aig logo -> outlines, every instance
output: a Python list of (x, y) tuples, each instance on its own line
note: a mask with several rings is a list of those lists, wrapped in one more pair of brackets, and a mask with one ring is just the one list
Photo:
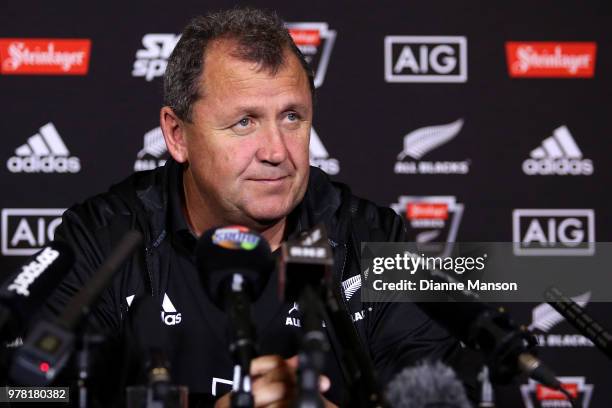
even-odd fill
[(392, 82), (467, 82), (467, 38), (462, 36), (387, 36), (384, 41), (385, 53), (385, 81)]
[(594, 210), (590, 209), (515, 209), (513, 213), (513, 232), (514, 254), (520, 256), (524, 255), (543, 256), (568, 256), (593, 255), (595, 251), (595, 219)]
[(33, 255), (46, 245), (53, 240), (56, 228), (61, 224), (61, 217), (65, 209), (19, 209), (7, 208), (2, 210), (1, 215), (2, 255), (9, 256), (15, 255), (22, 256), (26, 256)]

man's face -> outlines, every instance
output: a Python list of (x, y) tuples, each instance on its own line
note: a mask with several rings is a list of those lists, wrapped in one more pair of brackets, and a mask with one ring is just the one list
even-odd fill
[(185, 183), (193, 183), (201, 202), (211, 218), (220, 223), (266, 224), (282, 219), (300, 202), (306, 191), (309, 172), (309, 139), (312, 117), (312, 99), (307, 77), (297, 58), (287, 50), (285, 56), (285, 62), (275, 75), (253, 63), (231, 57), (232, 41), (216, 41), (207, 49), (200, 87), (201, 97), (193, 106), (191, 123), (186, 123), (185, 135), (188, 164)]

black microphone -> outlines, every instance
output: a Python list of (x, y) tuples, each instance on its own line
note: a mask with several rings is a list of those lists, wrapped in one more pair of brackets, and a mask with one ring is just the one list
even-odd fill
[[(479, 296), (470, 290), (466, 289), (461, 291), (451, 292), (444, 292), (445, 297), (443, 301), (433, 302), (413, 302), (431, 318), (444, 327), (454, 336), (472, 348), (481, 351), (484, 355), (490, 370), (491, 381), (502, 383), (508, 383), (521, 372), (525, 374), (546, 386), (563, 391), (560, 384), (553, 372), (549, 369), (538, 359), (530, 353), (537, 343), (536, 339), (526, 328), (517, 326), (503, 307), (495, 308), (479, 300)], [(437, 269), (423, 269), (430, 279), (439, 283), (456, 282), (455, 278), (448, 273)], [(368, 276), (368, 269), (364, 273), (366, 280)], [(419, 257), (412, 253), (412, 257)]]
[(435, 302), (415, 302), (415, 304), (435, 321), (445, 327), (456, 337), (471, 347), (482, 352), (490, 369), (491, 379), (495, 382), (506, 383), (510, 381), (521, 372), (549, 387), (557, 389), (561, 386), (555, 375), (542, 362), (529, 352), (535, 346), (536, 342), (532, 334), (517, 326), (503, 308), (495, 309), (484, 303), (468, 298), (460, 299), (461, 295), (454, 294), (454, 301), (441, 303)]
[(62, 242), (53, 242), (27, 260), (20, 268), (5, 279), (0, 287), (0, 341), (9, 341), (22, 334), (27, 327), (29, 323), (70, 270), (74, 262), (74, 255), (72, 249), (66, 244)]
[(95, 305), (101, 294), (110, 284), (114, 275), (128, 258), (139, 246), (142, 240), (142, 234), (136, 231), (128, 231), (112, 250), (109, 255), (87, 282), (68, 303), (59, 318), (54, 321), (41, 320), (35, 325), (25, 340), (23, 346), (16, 351), (10, 373), (11, 378), (20, 384), (44, 386), (50, 384), (62, 369), (74, 350), (76, 338), (84, 325), (91, 309)]
[(298, 354), (298, 394), (294, 402), (295, 408), (323, 408), (324, 404), (319, 392), (319, 377), (325, 365), (325, 357), (330, 348), (326, 335), (322, 328), (322, 323), (325, 318), (324, 303), (326, 284), (330, 281), (331, 269), (333, 261), (324, 226), (320, 225), (303, 234), (296, 240), (284, 242), (281, 247), (282, 253), (279, 263), (279, 293), (281, 300), (297, 301), (301, 320), (302, 334), (302, 340), (300, 350)]
[(200, 275), (205, 292), (217, 307), (223, 310), (227, 310), (229, 297), (234, 296), (231, 284), (235, 274), (242, 275), (245, 291), (252, 301), (256, 301), (262, 294), (275, 266), (269, 245), (266, 240), (256, 232), (242, 226), (228, 226), (208, 230), (200, 237), (196, 249), (196, 263), (200, 271)]
[[(575, 402), (563, 387), (552, 370), (530, 352), (537, 343), (534, 336), (523, 327), (517, 327), (503, 307), (495, 309), (483, 302), (477, 300), (467, 291), (447, 294), (447, 302), (415, 302), (415, 304), (435, 321), (446, 328), (456, 337), (469, 346), (483, 353), (490, 371), (491, 381), (502, 383), (508, 383), (521, 372), (548, 387), (562, 392), (573, 405)], [(428, 271), (431, 278), (440, 281), (446, 280), (439, 275), (445, 273), (439, 271)]]
[(320, 224), (300, 234), (296, 239), (283, 243), (281, 247), (281, 256), (278, 269), (279, 277), (279, 300), (293, 302), (297, 301), (303, 292), (304, 288), (310, 287), (319, 291), (327, 285), (331, 284), (331, 279), (333, 263), (333, 258), (324, 225)]
[(242, 226), (228, 226), (208, 230), (200, 237), (196, 250), (196, 260), (204, 290), (215, 305), (228, 314), (230, 325), (230, 343), (229, 348), (234, 364), (234, 386), (231, 398), (232, 407), (252, 407), (254, 403), (251, 389), (250, 366), (251, 360), (256, 356), (255, 331), (251, 318), (251, 304), (261, 296), (275, 266), (269, 245), (266, 240), (257, 233)]
[(467, 397), (463, 386), (452, 369), (441, 362), (432, 363), (426, 361), (416, 366), (403, 369), (387, 386), (386, 395), (388, 401), (393, 408), (471, 408), (472, 406)]
[[(281, 300), (295, 301), (299, 298), (302, 288), (323, 286), (320, 292), (325, 314), (326, 328), (339, 344), (336, 351), (340, 356), (340, 363), (344, 379), (347, 383), (348, 397), (350, 401), (345, 405), (355, 407), (381, 408), (387, 406), (380, 386), (376, 377), (373, 363), (363, 348), (361, 340), (345, 305), (339, 284), (332, 282), (333, 255), (328, 240), (324, 225), (319, 225), (301, 233), (295, 241), (284, 246), (279, 269), (279, 293)], [(321, 328), (318, 320), (316, 324)]]
[(573, 327), (590, 340), (610, 359), (612, 359), (612, 335), (596, 320), (590, 316), (582, 307), (566, 296), (556, 287), (551, 287), (546, 290), (544, 294), (545, 300), (570, 323)]

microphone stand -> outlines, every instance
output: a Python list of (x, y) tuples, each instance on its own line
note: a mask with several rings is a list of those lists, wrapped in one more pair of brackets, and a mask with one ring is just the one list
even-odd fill
[(87, 387), (88, 383), (90, 368), (90, 353), (91, 347), (103, 343), (105, 339), (104, 336), (97, 334), (93, 334), (83, 330), (80, 334), (76, 349), (77, 380), (78, 396), (78, 408), (87, 408), (89, 401), (89, 396)]
[(358, 334), (348, 313), (342, 306), (330, 285), (326, 285), (324, 304), (326, 313), (329, 317), (332, 328), (343, 352), (341, 364), (345, 378), (348, 383), (348, 389), (355, 391), (350, 395), (351, 399), (347, 405), (352, 407), (369, 408), (388, 408), (388, 404), (385, 399), (375, 374), (375, 369), (369, 356), (363, 350)]
[[(341, 303), (343, 295), (334, 283), (332, 277), (333, 257), (324, 226), (320, 224), (307, 232), (301, 234), (296, 241), (284, 243), (280, 271), (281, 299), (298, 299), (302, 314), (302, 323), (305, 333), (301, 354), (306, 359), (305, 363), (300, 365), (299, 370), (305, 370), (308, 376), (316, 374), (316, 393), (318, 397), (318, 376), (324, 365), (321, 350), (328, 350), (330, 347), (321, 328), (321, 320), (326, 321), (326, 329), (339, 344), (338, 351), (341, 356), (339, 363), (350, 394), (350, 400), (344, 405), (353, 407), (368, 408), (385, 408), (389, 405), (385, 402), (381, 388), (376, 377), (373, 363), (363, 348), (359, 335), (350, 316), (347, 306)], [(311, 387), (305, 389), (310, 390), (314, 387), (312, 382), (304, 385)], [(316, 408), (322, 405), (308, 405)], [(321, 362), (317, 360), (321, 354)], [(299, 382), (306, 382), (305, 378)]]
[(302, 290), (299, 298), (298, 303), (301, 314), (301, 322), (303, 330), (302, 344), (298, 357), (299, 364), (298, 369), (298, 395), (295, 402), (294, 407), (299, 408), (323, 408), (324, 404), (319, 392), (319, 377), (324, 367), (325, 357), (325, 353), (329, 351), (330, 347), (325, 334), (322, 329), (323, 315), (323, 305), (320, 298), (313, 287), (309, 285)]
[(233, 361), (234, 366), (233, 381), (233, 387), (230, 399), (232, 408), (250, 408), (254, 407), (254, 399), (251, 386), (250, 365), (253, 358), (257, 355), (255, 347), (255, 331), (252, 323), (250, 319), (251, 313), (250, 298), (245, 287), (246, 282), (240, 274), (234, 274), (227, 298), (226, 305), (230, 322), (230, 337), (231, 341), (229, 348)]

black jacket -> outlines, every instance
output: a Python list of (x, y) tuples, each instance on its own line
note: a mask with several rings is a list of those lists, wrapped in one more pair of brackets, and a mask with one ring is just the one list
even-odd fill
[[(307, 192), (302, 202), (292, 214), (294, 235), (321, 222), (326, 225), (335, 260), (333, 279), (365, 349), (373, 361), (382, 384), (386, 384), (397, 371), (424, 358), (443, 358), (455, 351), (459, 344), (411, 303), (382, 303), (362, 304), (359, 291), (359, 243), (366, 241), (404, 241), (406, 237), (402, 219), (391, 210), (353, 196), (345, 185), (331, 182), (324, 172), (312, 166)], [(49, 312), (58, 314), (68, 300), (90, 277), (126, 230), (137, 229), (144, 234), (144, 250), (134, 255), (122, 269), (93, 312), (91, 318), (93, 325), (119, 336), (124, 332), (129, 296), (152, 295), (161, 302), (170, 287), (177, 284), (180, 273), (169, 269), (167, 256), (174, 251), (167, 226), (168, 216), (168, 194), (170, 183), (177, 183), (176, 174), (180, 173), (180, 165), (170, 159), (166, 166), (150, 171), (135, 174), (109, 190), (67, 210), (55, 238), (69, 243), (76, 252), (76, 265), (49, 303)], [(198, 375), (190, 365), (221, 366), (227, 363), (227, 343), (221, 330), (215, 334), (216, 324), (213, 320), (222, 320), (207, 302), (200, 307), (202, 319), (186, 319), (183, 311), (183, 324), (174, 339), (176, 369), (175, 378), (188, 383), (192, 391), (206, 393), (215, 392), (215, 373)], [(263, 351), (290, 355), (296, 351), (285, 345), (294, 340), (279, 338), (285, 335), (273, 331), (260, 337)], [(333, 388), (329, 398), (338, 402), (343, 380), (334, 357), (330, 356), (328, 375), (332, 377)], [(277, 320), (282, 323), (292, 313), (284, 308)], [(207, 319), (215, 327), (202, 329), (200, 322)], [(185, 284), (193, 289), (198, 283), (193, 279)], [(197, 358), (198, 349), (212, 349)], [(201, 302), (198, 294), (189, 303)], [(228, 389), (217, 388), (217, 396)], [(231, 378), (227, 372), (225, 379)], [(191, 304), (182, 307), (191, 308)]]

